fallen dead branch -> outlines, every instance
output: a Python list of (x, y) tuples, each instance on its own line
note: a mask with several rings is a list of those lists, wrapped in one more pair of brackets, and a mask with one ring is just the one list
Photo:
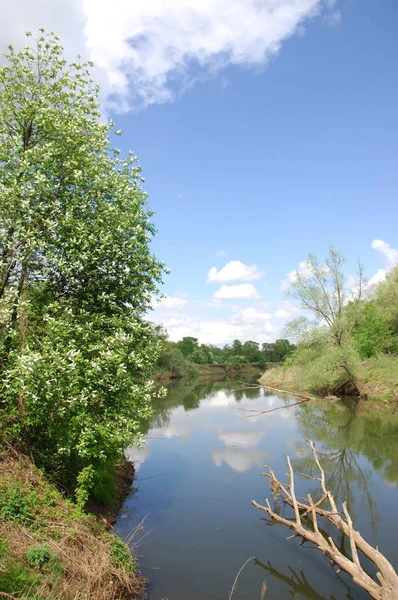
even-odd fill
[(303, 404), (304, 403), (309, 401), (307, 400), (302, 400), (297, 402), (277, 407), (271, 409), (263, 410), (247, 409), (239, 407), (231, 407), (237, 410), (242, 410), (240, 411), (254, 413), (248, 416), (257, 416), (263, 414), (271, 413), (282, 409), (286, 409), (292, 407)]
[[(344, 518), (338, 509), (332, 493), (327, 489), (325, 473), (321, 465), (313, 442), (309, 442), (313, 451), (316, 464), (320, 472), (320, 480), (323, 496), (316, 504), (309, 493), (306, 501), (298, 500), (295, 493), (293, 469), (289, 457), (287, 459), (289, 470), (289, 484), (282, 484), (276, 477), (271, 467), (267, 466), (268, 473), (262, 474), (270, 478), (270, 486), (275, 497), (281, 497), (282, 501), (291, 506), (294, 512), (294, 519), (284, 518), (272, 510), (268, 498), (265, 506), (253, 501), (255, 507), (266, 512), (272, 519), (287, 526), (294, 531), (293, 537), (298, 537), (311, 542), (336, 565), (351, 575), (354, 581), (369, 593), (371, 597), (377, 600), (398, 600), (398, 576), (391, 564), (378, 549), (373, 547), (353, 528), (353, 524), (345, 503), (342, 504)], [(320, 530), (318, 524), (318, 517), (327, 518), (349, 541), (350, 545), (351, 557), (347, 557), (339, 550), (331, 537), (326, 537)], [(376, 582), (361, 566), (358, 550), (362, 552), (378, 569)], [(308, 516), (313, 528), (309, 529), (304, 523), (308, 520), (304, 518)], [(327, 501), (329, 509), (322, 507)]]
[(270, 386), (266, 385), (262, 385), (258, 387), (260, 387), (271, 390), (276, 392), (281, 393), (292, 395), (307, 400), (315, 400), (319, 399), (314, 396), (301, 394), (296, 392), (285, 390), (274, 388)]

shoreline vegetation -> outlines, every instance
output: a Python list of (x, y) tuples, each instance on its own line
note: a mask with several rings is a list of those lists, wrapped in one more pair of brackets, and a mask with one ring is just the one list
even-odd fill
[[(0, 595), (10, 599), (29, 600), (60, 599), (64, 600), (91, 599), (101, 598), (105, 599), (142, 597), (145, 591), (146, 581), (141, 575), (136, 562), (130, 554), (131, 540), (126, 545), (110, 528), (109, 523), (105, 523), (106, 527), (93, 516), (78, 509), (74, 503), (64, 497), (39, 469), (35, 467), (29, 458), (10, 449), (6, 456), (2, 456), (0, 466)], [(127, 490), (124, 483), (121, 487), (123, 498)], [(119, 508), (115, 503), (113, 515), (115, 517)], [(111, 518), (109, 511), (106, 518)]]
[(398, 405), (398, 266), (394, 267), (379, 284), (369, 285), (363, 276), (363, 267), (359, 263), (357, 275), (351, 288), (347, 286), (348, 276), (343, 272), (344, 258), (332, 245), (323, 264), (311, 253), (301, 270), (293, 273), (287, 297), (300, 302), (304, 315), (288, 323), (285, 330), (290, 339), (295, 339), (297, 345), (281, 366), (265, 371), (259, 383), (291, 392), (311, 392), (333, 397), (356, 396), (362, 399), (367, 409), (379, 406), (391, 407), (395, 410)]
[[(361, 400), (364, 408), (378, 410), (396, 408), (398, 404), (398, 359), (394, 356), (383, 355), (370, 358), (360, 363), (357, 376), (355, 380), (359, 400)], [(258, 382), (265, 387), (277, 388), (290, 394), (309, 394), (314, 393), (325, 397), (329, 395), (329, 390), (315, 388), (308, 385), (299, 368), (294, 366), (278, 366), (264, 372)]]

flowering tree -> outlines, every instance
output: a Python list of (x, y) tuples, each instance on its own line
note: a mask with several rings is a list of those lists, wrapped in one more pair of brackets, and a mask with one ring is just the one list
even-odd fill
[(115, 461), (123, 448), (139, 433), (139, 419), (148, 414), (153, 391), (150, 372), (158, 351), (157, 337), (144, 317), (162, 276), (163, 266), (151, 253), (149, 243), (154, 234), (137, 159), (131, 152), (123, 159), (118, 149), (111, 147), (109, 137), (115, 125), (101, 123), (98, 102), (98, 88), (90, 77), (90, 65), (79, 60), (67, 65), (57, 36), (42, 31), (37, 41), (18, 53), (10, 46), (0, 73), (0, 385), (3, 434), (15, 439), (19, 436), (39, 462), (62, 473), (73, 482), (93, 481), (95, 470), (104, 463)]

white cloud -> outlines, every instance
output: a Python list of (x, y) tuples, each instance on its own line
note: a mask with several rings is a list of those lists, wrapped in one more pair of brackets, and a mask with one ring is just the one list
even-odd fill
[(261, 341), (265, 341), (263, 331), (269, 333), (275, 329), (270, 321), (272, 314), (258, 310), (252, 307), (246, 307), (248, 308), (241, 309), (233, 315), (232, 320), (233, 324), (239, 325), (242, 329), (246, 329), (252, 331), (252, 337), (249, 339), (258, 340), (260, 335)]
[(170, 0), (23, 0), (13, 3), (2, 1), (2, 42), (19, 44), (24, 41), (23, 32), (28, 29), (34, 31), (41, 27), (57, 32), (66, 48), (68, 55), (80, 53), (96, 62), (96, 79), (100, 81), (103, 91), (108, 98), (108, 104), (121, 111), (134, 107), (143, 107), (151, 104), (168, 102), (203, 78), (219, 74), (221, 70), (231, 65), (257, 69), (265, 66), (270, 59), (279, 53), (283, 41), (302, 31), (304, 22), (319, 14), (336, 22), (336, 11), (329, 6), (327, 0), (213, 0), (186, 0), (182, 2)]
[(286, 291), (296, 279), (296, 277), (298, 272), (302, 277), (306, 278), (310, 277), (312, 273), (308, 266), (308, 262), (302, 261), (299, 265), (299, 270), (293, 270), (286, 274), (286, 278), (281, 282), (280, 289)]
[(371, 286), (376, 285), (385, 280), (386, 276), (386, 275), (388, 271), (384, 269), (379, 269), (376, 273), (376, 274), (371, 277), (368, 282), (368, 285)]
[(246, 450), (235, 448), (226, 448), (222, 450), (213, 450), (212, 453), (213, 461), (217, 467), (221, 467), (224, 462), (227, 465), (235, 471), (239, 473), (243, 473), (256, 466), (260, 467), (264, 464), (267, 454), (265, 451), (257, 450)]
[(252, 284), (246, 283), (242, 284), (230, 286), (226, 285), (222, 285), (220, 289), (214, 293), (214, 299), (256, 299), (260, 297), (255, 287)]
[(398, 262), (398, 250), (393, 248), (389, 244), (382, 240), (374, 239), (371, 244), (372, 248), (377, 250), (385, 256), (387, 260), (387, 269), (390, 269), (395, 266)]
[(386, 268), (381, 268), (369, 279), (368, 284), (370, 287), (376, 285), (385, 280), (388, 271), (398, 264), (398, 249), (392, 248), (389, 244), (384, 241), (379, 239), (372, 240), (371, 247), (380, 252), (385, 258), (385, 264)]
[(253, 322), (267, 320), (271, 319), (272, 315), (269, 313), (260, 311), (252, 307), (248, 307), (239, 311), (235, 318), (238, 316), (240, 318), (245, 322)]
[(86, 52), (85, 46), (86, 40), (84, 33), (84, 29), (86, 22), (86, 17), (84, 13), (84, 0), (40, 0), (40, 2), (32, 0), (18, 0), (18, 2), (10, 2), (6, 0), (0, 0), (0, 8), (2, 16), (2, 25), (0, 31), (1, 52), (5, 51), (7, 44), (12, 43), (18, 50), (28, 43), (25, 32), (29, 30), (35, 35), (41, 27), (49, 31), (54, 31), (60, 38), (69, 59), (75, 58), (77, 54)]
[(207, 283), (215, 283), (217, 282), (224, 283), (232, 281), (252, 281), (257, 280), (262, 277), (263, 274), (259, 271), (256, 265), (251, 265), (253, 266), (246, 265), (240, 261), (229, 261), (223, 268), (218, 271), (216, 267), (211, 268), (208, 274)]
[(180, 2), (173, 0), (112, 0), (82, 0), (87, 21), (85, 29), (87, 44), (91, 57), (105, 71), (112, 91), (123, 99), (134, 94), (136, 104), (146, 105), (171, 101), (176, 95), (207, 75), (214, 75), (227, 66), (262, 67), (279, 52), (282, 42), (301, 30), (304, 22), (322, 11), (326, 15), (330, 10), (324, 0), (217, 0), (187, 0)]
[(302, 310), (299, 304), (289, 301), (283, 301), (278, 307), (274, 315), (276, 318), (281, 319), (295, 316)]
[(179, 297), (175, 297), (165, 296), (166, 297), (160, 299), (156, 304), (161, 307), (166, 309), (175, 310), (183, 310), (187, 303), (187, 300), (184, 299)]
[(190, 336), (197, 337), (201, 343), (220, 345), (231, 343), (234, 339), (238, 339), (242, 341), (253, 340), (260, 343), (272, 340), (269, 333), (273, 328), (272, 324), (266, 321), (259, 326), (259, 322), (245, 322), (241, 319), (237, 320), (233, 317), (229, 317), (214, 319), (210, 319), (203, 315), (198, 315), (186, 315), (176, 318), (165, 320), (162, 315), (157, 315), (157, 322), (163, 323), (168, 332), (170, 341), (177, 341), (181, 339), (185, 336)]
[(225, 250), (219, 250), (221, 251), (217, 251), (215, 254), (216, 257), (225, 257), (227, 255), (227, 251)]
[(134, 463), (135, 472), (138, 472), (142, 464), (150, 457), (151, 453), (150, 448), (148, 442), (144, 442), (141, 448), (133, 447), (128, 448), (125, 452), (126, 457), (129, 461)]
[(263, 436), (263, 431), (259, 430), (248, 430), (244, 431), (221, 432), (216, 436), (228, 447), (252, 448), (257, 446), (261, 440)]

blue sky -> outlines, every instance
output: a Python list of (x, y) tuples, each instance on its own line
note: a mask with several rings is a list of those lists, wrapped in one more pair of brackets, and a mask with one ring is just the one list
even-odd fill
[[(195, 334), (201, 341), (220, 344), (237, 338), (264, 341), (277, 338), (286, 320), (297, 315), (297, 307), (285, 300), (286, 276), (312, 252), (323, 258), (331, 241), (347, 257), (347, 274), (354, 274), (358, 256), (365, 265), (367, 276), (380, 278), (398, 261), (397, 208), (398, 176), (398, 75), (398, 2), (392, 0), (205, 0), (200, 4), (187, 0), (184, 6), (175, 0), (113, 1), (71, 0), (67, 15), (62, 0), (52, 1), (50, 13), (34, 14), (25, 0), (18, 4), (27, 6), (22, 31), (42, 24), (58, 31), (69, 54), (79, 51), (95, 60), (105, 109), (124, 133), (117, 143), (124, 150), (133, 149), (142, 163), (150, 205), (158, 231), (152, 249), (170, 268), (163, 290), (168, 297), (154, 310), (153, 319), (165, 323), (172, 339)], [(19, 40), (21, 34), (9, 11), (10, 26), (1, 33), (1, 41), (9, 34)]]

